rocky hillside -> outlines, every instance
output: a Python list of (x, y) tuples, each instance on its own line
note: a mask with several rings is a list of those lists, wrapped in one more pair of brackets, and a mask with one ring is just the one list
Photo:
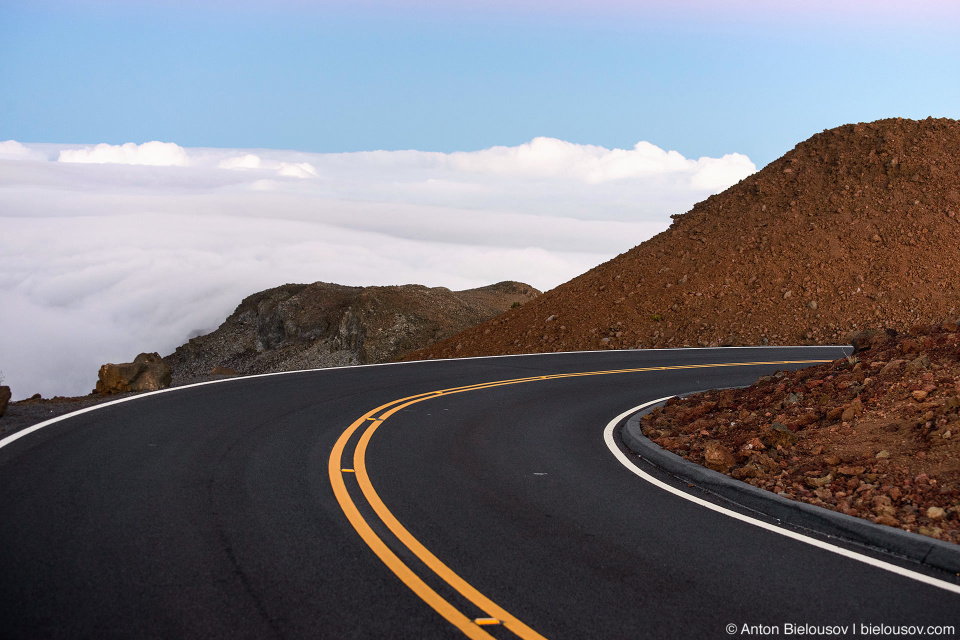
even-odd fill
[(391, 361), (411, 350), (423, 347), (537, 297), (541, 293), (525, 283), (503, 282), (486, 287), (456, 292), (443, 288), (429, 288), (418, 285), (375, 287), (352, 287), (319, 282), (312, 284), (288, 284), (254, 294), (246, 298), (216, 331), (190, 340), (163, 360), (173, 368), (174, 384), (206, 375), (215, 367), (227, 367), (245, 374)]
[(525, 305), (410, 356), (424, 358), (616, 348), (778, 344), (843, 343), (850, 332), (866, 326), (904, 330), (917, 323), (936, 323), (956, 314), (960, 300), (960, 121), (944, 119), (910, 120), (890, 119), (867, 124), (847, 125), (815, 135), (757, 173), (677, 216), (668, 230)]

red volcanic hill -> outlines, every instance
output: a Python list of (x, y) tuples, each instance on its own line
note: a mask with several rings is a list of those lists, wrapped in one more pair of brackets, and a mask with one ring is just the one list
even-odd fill
[(669, 229), (619, 256), (517, 308), (405, 357), (410, 359), (579, 350), (694, 346), (843, 343), (850, 332), (863, 328), (906, 329), (918, 323), (935, 323), (957, 314), (960, 298), (960, 121), (928, 118), (922, 121), (895, 119), (838, 127), (813, 136), (760, 171), (676, 217)]

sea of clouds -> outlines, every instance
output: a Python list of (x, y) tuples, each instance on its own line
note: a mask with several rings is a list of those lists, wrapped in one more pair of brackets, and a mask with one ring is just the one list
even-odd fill
[(23, 144), (12, 140), (0, 144), (0, 370), (15, 399), (33, 395), (81, 395), (93, 389), (100, 363), (130, 361), (139, 351), (169, 353), (190, 337), (216, 328), (246, 295), (284, 283), (325, 281), (351, 285), (421, 284), (463, 289), (511, 279), (549, 290), (667, 228), (670, 216), (754, 173), (756, 166), (741, 153), (694, 160), (642, 141), (632, 149), (609, 149), (540, 137), (526, 144), (467, 152), (382, 151), (326, 154), (287, 151), (189, 148), (162, 142), (116, 145)]

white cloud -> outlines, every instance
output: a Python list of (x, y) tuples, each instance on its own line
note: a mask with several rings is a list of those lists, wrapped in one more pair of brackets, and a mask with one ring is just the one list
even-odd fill
[(593, 184), (615, 180), (679, 173), (690, 173), (697, 170), (698, 161), (688, 160), (675, 151), (665, 151), (647, 142), (640, 142), (631, 150), (616, 149), (612, 150), (597, 146), (575, 144), (551, 138), (539, 137), (528, 143), (515, 147), (497, 147), (477, 152), (449, 154), (449, 165), (455, 169), (481, 173), (506, 174), (545, 177), (565, 177)]
[(312, 178), (318, 176), (316, 169), (313, 165), (305, 162), (300, 163), (281, 163), (277, 171), (278, 175), (287, 177), (306, 178)]
[(62, 162), (75, 163), (109, 164), (145, 165), (158, 166), (185, 166), (189, 163), (186, 151), (174, 143), (167, 143), (156, 141), (152, 141), (138, 145), (134, 143), (128, 143), (121, 145), (99, 144), (95, 146), (78, 149), (66, 149), (60, 152), (58, 160)]
[(218, 163), (218, 167), (226, 169), (256, 169), (260, 167), (261, 161), (259, 157), (254, 154), (246, 154), (241, 156), (234, 156), (223, 160)]
[(45, 160), (45, 155), (39, 152), (32, 150), (15, 140), (8, 140), (6, 141), (0, 141), (0, 159), (19, 160)]
[(725, 155), (719, 159), (701, 157), (697, 162), (698, 168), (691, 178), (690, 184), (694, 189), (712, 191), (720, 191), (733, 184), (756, 171), (756, 167), (747, 156), (735, 153)]
[(193, 332), (214, 329), (247, 294), (287, 282), (329, 281), (352, 285), (417, 283), (461, 289), (514, 278), (548, 290), (665, 229), (670, 217), (756, 170), (747, 158), (738, 154), (693, 160), (644, 142), (626, 151), (539, 138), (524, 145), (450, 154), (417, 151), (320, 154), (267, 150), (182, 148), (172, 143), (91, 147), (0, 143), (0, 350), (0, 367), (16, 396), (88, 393), (101, 363), (128, 361), (141, 351), (170, 352)]

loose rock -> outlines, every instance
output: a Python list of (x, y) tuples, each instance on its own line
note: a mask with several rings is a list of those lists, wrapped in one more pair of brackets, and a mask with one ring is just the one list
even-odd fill
[(709, 468), (724, 473), (730, 470), (735, 465), (735, 460), (731, 451), (717, 441), (707, 441), (704, 446), (704, 453), (705, 465)]
[(132, 363), (106, 364), (100, 367), (95, 392), (104, 395), (133, 391), (154, 391), (170, 386), (172, 370), (157, 353), (140, 353)]
[(229, 367), (219, 366), (219, 365), (214, 367), (209, 371), (210, 375), (223, 376), (236, 376), (241, 375), (239, 371)]
[(794, 432), (781, 423), (775, 422), (761, 434), (760, 438), (763, 444), (769, 447), (776, 448), (777, 446), (788, 447), (795, 443), (797, 438)]

